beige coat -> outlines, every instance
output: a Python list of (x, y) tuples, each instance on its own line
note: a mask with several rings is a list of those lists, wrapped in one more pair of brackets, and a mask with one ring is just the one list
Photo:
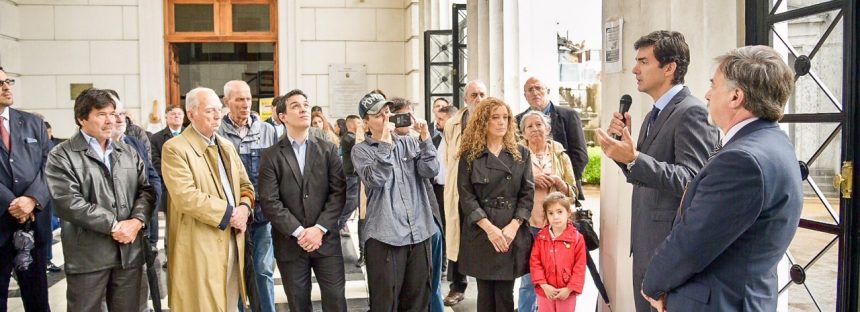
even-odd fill
[(459, 195), (457, 189), (457, 181), (459, 157), (457, 156), (463, 131), (467, 125), (463, 121), (463, 114), (468, 111), (468, 107), (460, 110), (452, 117), (447, 121), (444, 131), (445, 138), (444, 142), (445, 146), (445, 155), (439, 155), (445, 157), (445, 161), (447, 173), (444, 190), (444, 204), (446, 223), (445, 233), (447, 258), (453, 261), (457, 261), (460, 244), (460, 239), (461, 223), (459, 215)]
[[(236, 242), (241, 300), (245, 301), (244, 270), (245, 239), (243, 234), (235, 233), (235, 241), (231, 237), (235, 231), (228, 225), (224, 231), (218, 227), (224, 217), (228, 203), (220, 185), (221, 181), (217, 169), (219, 164), (210, 164), (205, 154), (208, 144), (192, 127), (187, 127), (181, 135), (166, 142), (162, 150), (162, 168), (164, 183), (168, 190), (169, 235), (168, 276), (169, 304), (171, 311), (227, 311), (229, 305), (235, 306), (237, 302), (227, 303), (227, 289), (228, 253), (232, 242)], [(234, 146), (226, 139), (215, 134), (231, 184), (234, 198), (253, 207), (254, 199), (254, 190)]]

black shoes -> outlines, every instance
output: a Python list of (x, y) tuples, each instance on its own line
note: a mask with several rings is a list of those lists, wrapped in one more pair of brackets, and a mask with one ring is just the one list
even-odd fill
[(49, 261), (46, 268), (47, 272), (54, 273), (61, 272), (62, 270), (63, 269), (59, 267), (54, 264), (50, 261)]

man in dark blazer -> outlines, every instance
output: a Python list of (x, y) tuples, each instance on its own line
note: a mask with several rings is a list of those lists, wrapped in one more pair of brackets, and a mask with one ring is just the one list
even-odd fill
[[(582, 176), (588, 161), (587, 149), (581, 120), (579, 115), (576, 111), (569, 107), (556, 105), (550, 101), (548, 95), (549, 87), (541, 82), (537, 77), (530, 77), (524, 85), (524, 95), (529, 105), (529, 110), (543, 111), (545, 115), (549, 116), (552, 130), (552, 138), (563, 145), (571, 161), (574, 171), (580, 200), (584, 199), (582, 188)], [(516, 115), (518, 125), (522, 117), (528, 110)]]
[(777, 123), (782, 117), (784, 106), (794, 88), (794, 74), (778, 53), (768, 46), (749, 46), (735, 49), (717, 58), (718, 64), (706, 97), (713, 120), (725, 134), (721, 147), (688, 186), (670, 235), (659, 245), (648, 268), (643, 285), (643, 295), (660, 311), (776, 311), (778, 291), (776, 267), (797, 231), (803, 201), (802, 181), (793, 145)]
[(312, 311), (311, 296), (311, 268), (320, 287), (323, 311), (346, 311), (344, 262), (340, 242), (338, 222), (345, 203), (345, 176), (336, 145), (310, 134), (310, 108), (306, 95), (300, 90), (292, 90), (276, 101), (276, 115), (286, 127), (286, 134), (279, 143), (264, 150), (260, 168), (259, 182), (262, 211), (271, 222), (276, 257), (291, 311)]
[[(166, 108), (165, 115), (166, 127), (152, 135), (151, 141), (152, 149), (152, 164), (161, 179), (163, 179), (161, 167), (161, 162), (162, 148), (165, 142), (174, 137), (180, 135), (184, 129), (183, 124), (185, 117), (185, 113), (182, 107), (175, 105), (171, 105)], [(167, 198), (168, 200), (166, 185), (161, 184), (161, 195), (159, 195), (158, 209), (153, 215), (157, 217), (157, 211), (164, 211), (167, 218)], [(167, 221), (165, 221), (165, 237), (164, 244), (165, 254), (167, 253), (168, 245), (168, 240)]]
[[(46, 271), (46, 257), (47, 245), (51, 244), (51, 215), (49, 202), (51, 198), (44, 175), (44, 168), (51, 145), (42, 119), (32, 114), (11, 108), (13, 101), (12, 87), (16, 81), (9, 78), (4, 69), (0, 66), (0, 139), (0, 207), (0, 311), (6, 311), (7, 307), (8, 289), (13, 268), (17, 277), (25, 310), (30, 311), (49, 311)], [(19, 252), (13, 244), (13, 233), (24, 228), (25, 222), (30, 222), (35, 244), (30, 252), (33, 261), (27, 270), (18, 270), (14, 268), (13, 260)]]
[(170, 139), (181, 134), (184, 129), (183, 124), (185, 116), (184, 110), (179, 106), (168, 106), (165, 113), (166, 127), (154, 134), (151, 139), (152, 149), (152, 161), (159, 175), (162, 176), (161, 167), (161, 150), (165, 142)]
[[(689, 49), (681, 33), (666, 31), (655, 31), (639, 39), (633, 46), (637, 49), (636, 64), (632, 70), (637, 80), (638, 90), (651, 96), (655, 102), (651, 112), (647, 115), (638, 135), (638, 141), (634, 143), (630, 134), (630, 114), (615, 113), (608, 132), (598, 129), (598, 140), (605, 154), (619, 164), (629, 183), (633, 184), (631, 226), (631, 252), (633, 259), (633, 292), (639, 294), (644, 273), (656, 247), (670, 232), (676, 211), (686, 186), (706, 162), (709, 153), (717, 143), (718, 134), (716, 129), (708, 123), (708, 113), (704, 103), (692, 96), (683, 83), (689, 60)], [(642, 312), (651, 310), (649, 303), (639, 296), (635, 296), (636, 311)], [(609, 135), (621, 136), (621, 140), (617, 140)]]

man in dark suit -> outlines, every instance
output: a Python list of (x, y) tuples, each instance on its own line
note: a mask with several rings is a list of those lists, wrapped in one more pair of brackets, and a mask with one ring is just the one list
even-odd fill
[(286, 134), (279, 143), (264, 150), (261, 161), (259, 181), (262, 210), (273, 226), (272, 232), (276, 257), (291, 311), (311, 311), (311, 268), (320, 286), (323, 311), (346, 311), (344, 263), (338, 230), (338, 222), (345, 203), (345, 177), (341, 162), (335, 145), (310, 134), (310, 108), (306, 95), (300, 90), (292, 90), (282, 97), (276, 98), (276, 113), (279, 119), (286, 127)]
[[(151, 139), (152, 149), (152, 164), (161, 179), (163, 179), (163, 175), (161, 169), (161, 162), (162, 148), (165, 142), (174, 137), (180, 135), (184, 129), (183, 124), (185, 117), (185, 113), (182, 107), (175, 105), (167, 106), (165, 114), (166, 127), (154, 134)], [(167, 205), (167, 192), (166, 185), (161, 185), (161, 192), (158, 209), (153, 215), (156, 219), (158, 210), (165, 212), (165, 217), (167, 217), (166, 209)], [(165, 255), (168, 248), (168, 239), (167, 222), (165, 222), (165, 238), (164, 243)]]
[(802, 182), (792, 143), (776, 122), (782, 118), (784, 107), (794, 88), (794, 74), (778, 53), (768, 46), (749, 46), (735, 49), (717, 58), (718, 64), (706, 97), (712, 119), (725, 134), (721, 141), (722, 148), (718, 149), (698, 175), (689, 184), (670, 234), (657, 248), (646, 273), (642, 294), (659, 311), (775, 311), (777, 304), (777, 265), (790, 243), (798, 226), (803, 200)]
[(184, 110), (179, 106), (167, 106), (165, 114), (166, 127), (163, 129), (153, 134), (151, 141), (152, 147), (152, 161), (159, 175), (162, 176), (161, 167), (161, 150), (165, 142), (170, 139), (181, 134), (184, 129), (183, 124), (185, 116)]
[[(8, 289), (13, 268), (17, 277), (25, 310), (30, 311), (49, 311), (46, 272), (46, 245), (51, 244), (51, 215), (49, 203), (51, 196), (43, 173), (50, 147), (48, 135), (43, 120), (35, 115), (11, 108), (13, 101), (12, 85), (16, 82), (8, 77), (4, 69), (0, 67), (0, 196), (0, 311), (6, 311), (7, 307)], [(24, 228), (28, 221), (34, 233), (34, 245), (30, 251), (32, 262), (27, 270), (18, 270), (15, 266), (13, 260), (20, 251), (13, 245), (13, 233)]]
[[(544, 84), (536, 77), (530, 77), (526, 82), (524, 86), (524, 95), (530, 107), (529, 110), (535, 110), (540, 111), (550, 117), (552, 132), (552, 139), (561, 143), (564, 147), (571, 161), (574, 171), (578, 189), (579, 199), (584, 199), (583, 195), (581, 182), (583, 173), (588, 161), (587, 149), (583, 131), (582, 124), (579, 114), (571, 108), (557, 105), (551, 102), (548, 96), (549, 87)], [(522, 117), (528, 110), (516, 115), (518, 125)]]
[[(623, 117), (616, 112), (607, 132), (598, 128), (598, 140), (605, 154), (619, 164), (629, 183), (633, 184), (631, 227), (631, 252), (633, 259), (633, 292), (639, 294), (646, 269), (656, 247), (670, 232), (677, 208), (686, 186), (706, 162), (708, 154), (716, 144), (718, 136), (717, 130), (708, 123), (708, 113), (704, 103), (692, 96), (683, 83), (689, 60), (689, 49), (681, 33), (669, 31), (655, 31), (639, 39), (633, 46), (637, 49), (636, 64), (631, 71), (636, 75), (638, 90), (651, 96), (655, 102), (652, 111), (646, 116), (638, 136), (638, 142), (634, 143), (630, 134), (631, 118), (629, 112)], [(636, 311), (642, 312), (651, 310), (649, 303), (639, 296), (635, 296)], [(609, 135), (621, 136), (621, 140), (617, 140)]]

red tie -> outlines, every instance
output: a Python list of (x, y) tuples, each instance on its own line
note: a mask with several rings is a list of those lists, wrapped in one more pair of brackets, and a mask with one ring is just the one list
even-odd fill
[(7, 150), (7, 151), (11, 151), (11, 148), (10, 135), (8, 131), (5, 126), (5, 122), (6, 118), (4, 116), (0, 116), (0, 138), (2, 138), (3, 143)]

